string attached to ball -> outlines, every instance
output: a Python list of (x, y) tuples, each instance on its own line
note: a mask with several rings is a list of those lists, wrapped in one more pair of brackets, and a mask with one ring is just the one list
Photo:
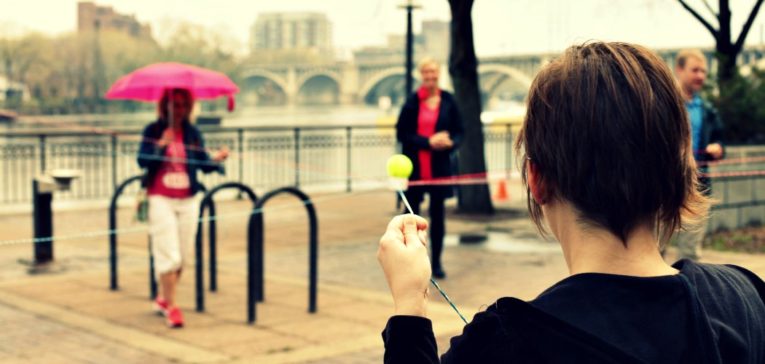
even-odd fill
[[(403, 191), (407, 189), (408, 185), (408, 180), (413, 170), (413, 162), (406, 156), (401, 154), (397, 154), (390, 157), (386, 164), (387, 174), (388, 172), (390, 186), (398, 193), (410, 214), (414, 215), (413, 211)], [(433, 285), (456, 312), (466, 325), (467, 321), (455, 305), (448, 296), (431, 276), (430, 281)]]

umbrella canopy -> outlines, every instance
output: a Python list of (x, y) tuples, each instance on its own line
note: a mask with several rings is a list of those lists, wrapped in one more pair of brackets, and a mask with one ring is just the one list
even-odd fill
[(177, 88), (190, 90), (196, 99), (212, 99), (222, 96), (229, 96), (229, 109), (233, 109), (233, 95), (240, 90), (227, 76), (222, 73), (199, 67), (180, 63), (169, 62), (152, 64), (136, 70), (118, 79), (106, 93), (105, 98), (110, 99), (120, 99), (152, 102), (160, 100), (165, 90)]

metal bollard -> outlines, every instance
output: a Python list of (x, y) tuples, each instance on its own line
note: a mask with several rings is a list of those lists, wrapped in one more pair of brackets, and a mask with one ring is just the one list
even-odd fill
[(48, 175), (44, 175), (34, 178), (32, 182), (33, 198), (33, 219), (35, 243), (33, 245), (33, 254), (34, 256), (33, 265), (37, 266), (44, 265), (53, 261), (54, 256), (53, 251), (53, 228), (52, 205), (53, 195), (54, 191), (65, 191), (69, 190), (71, 186), (71, 182), (79, 176), (79, 172), (74, 170), (54, 170)]

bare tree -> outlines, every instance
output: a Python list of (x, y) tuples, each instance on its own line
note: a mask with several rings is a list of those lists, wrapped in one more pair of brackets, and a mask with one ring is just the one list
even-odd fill
[(677, 1), (710, 32), (714, 38), (716, 43), (716, 54), (719, 64), (717, 72), (718, 82), (721, 89), (721, 93), (725, 93), (729, 82), (737, 75), (736, 62), (737, 57), (742, 50), (747, 36), (764, 0), (756, 0), (756, 1), (745, 22), (740, 33), (734, 42), (732, 38), (731, 22), (732, 14), (730, 8), (729, 0), (719, 0), (719, 5), (717, 13), (707, 0), (702, 0), (705, 9), (717, 20), (718, 26), (716, 29), (701, 13), (691, 6), (684, 0)]
[[(30, 33), (18, 38), (4, 38), (0, 39), (0, 60), (2, 63), (2, 72), (8, 81), (25, 85), (30, 72), (41, 60), (46, 47), (45, 40), (40, 34), (34, 33)], [(21, 98), (12, 100), (6, 99), (6, 106), (14, 108), (20, 107)]]
[[(474, 0), (449, 0), (452, 15), (451, 26), (451, 47), (449, 63), (449, 70), (453, 83), (455, 96), (464, 121), (465, 134), (463, 143), (459, 151), (459, 170), (461, 174), (486, 172), (486, 166), (484, 152), (484, 139), (480, 116), (481, 110), (481, 100), (477, 67), (478, 63), (474, 46), (471, 11)], [(459, 207), (460, 212), (490, 214), (494, 212), (488, 185), (484, 184), (477, 185), (460, 186)]]

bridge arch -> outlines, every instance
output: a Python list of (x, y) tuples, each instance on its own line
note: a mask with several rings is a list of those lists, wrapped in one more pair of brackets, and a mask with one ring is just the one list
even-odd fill
[(516, 68), (505, 65), (499, 64), (481, 64), (478, 68), (479, 75), (484, 74), (493, 73), (497, 73), (504, 74), (513, 79), (521, 83), (525, 87), (530, 87), (533, 80), (532, 77), (523, 72)]
[(265, 70), (251, 70), (244, 73), (241, 97), (243, 102), (243, 106), (261, 104), (281, 105), (286, 103), (289, 96), (289, 86), (285, 79), (279, 75)]
[(306, 83), (318, 77), (324, 77), (333, 81), (339, 86), (342, 85), (342, 80), (339, 74), (330, 71), (324, 70), (318, 70), (316, 71), (312, 71), (300, 74), (296, 81), (296, 90), (300, 90), (304, 87)]
[(405, 71), (405, 67), (392, 67), (383, 70), (372, 75), (369, 79), (365, 81), (359, 89), (358, 96), (363, 100), (365, 100), (372, 89), (379, 83), (385, 79), (394, 76), (399, 76), (404, 77), (406, 72)]
[[(403, 103), (405, 99), (408, 95), (405, 95), (405, 85), (406, 81), (403, 74), (392, 74), (382, 79), (373, 86), (365, 95), (361, 95), (361, 99), (365, 104), (378, 106), (385, 105), (397, 105)], [(380, 104), (382, 98), (387, 98), (389, 101)]]
[[(512, 90), (509, 97), (517, 101), (524, 98), (532, 82), (532, 78), (527, 74), (516, 68), (501, 64), (485, 64), (479, 66), (478, 71), (483, 102), (488, 103), (496, 102), (495, 97), (501, 89), (507, 90), (503, 85), (510, 86)], [(507, 83), (512, 81), (512, 85)]]
[(246, 71), (243, 75), (243, 79), (246, 80), (253, 78), (263, 78), (269, 80), (273, 82), (280, 87), (281, 90), (285, 92), (289, 89), (287, 81), (281, 76), (275, 73), (266, 70), (260, 69)]
[(296, 96), (298, 104), (325, 105), (331, 105), (338, 104), (340, 99), (340, 89), (341, 85), (339, 77), (335, 76), (330, 73), (320, 72), (315, 72), (303, 78), (297, 90)]

